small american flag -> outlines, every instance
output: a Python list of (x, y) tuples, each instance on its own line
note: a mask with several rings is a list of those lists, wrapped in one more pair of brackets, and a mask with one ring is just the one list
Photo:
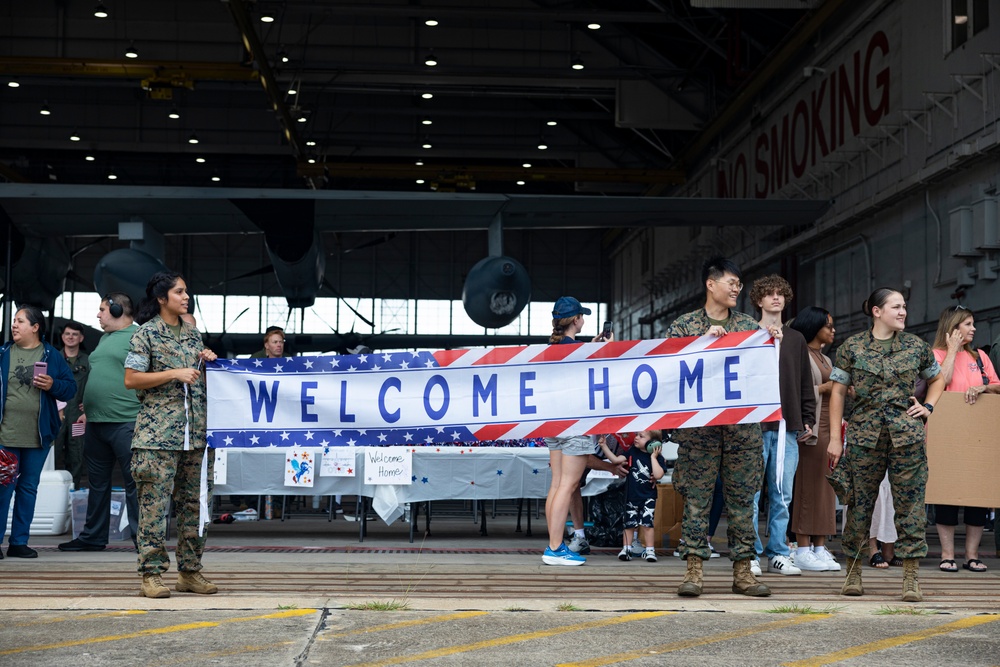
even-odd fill
[(71, 426), (71, 437), (79, 437), (84, 435), (86, 427), (86, 422), (74, 422)]

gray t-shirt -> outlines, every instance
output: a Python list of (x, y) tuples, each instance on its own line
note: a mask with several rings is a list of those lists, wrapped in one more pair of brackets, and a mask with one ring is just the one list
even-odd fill
[(39, 432), (40, 390), (33, 386), (33, 363), (43, 360), (44, 348), (41, 344), (31, 349), (24, 349), (15, 344), (9, 349), (10, 363), (8, 376), (7, 396), (0, 425), (0, 441), (5, 447), (26, 448), (37, 448), (41, 446)]

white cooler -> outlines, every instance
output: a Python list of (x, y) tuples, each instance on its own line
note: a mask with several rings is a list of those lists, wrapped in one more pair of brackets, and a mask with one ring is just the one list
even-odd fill
[[(64, 470), (53, 470), (53, 453), (50, 448), (50, 453), (40, 477), (34, 515), (30, 530), (30, 535), (61, 535), (69, 530), (72, 518), (70, 500), (70, 490), (73, 484), (71, 474)], [(10, 533), (13, 510), (15, 499), (12, 499), (8, 517), (6, 535)]]

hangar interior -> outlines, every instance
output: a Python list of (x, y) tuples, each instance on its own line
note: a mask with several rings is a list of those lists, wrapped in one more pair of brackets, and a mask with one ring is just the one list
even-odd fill
[[(342, 349), (359, 335), (382, 347), (435, 347), (541, 341), (548, 332), (548, 305), (564, 293), (600, 308), (588, 325), (594, 334), (606, 312), (623, 338), (659, 337), (675, 315), (699, 306), (701, 261), (720, 252), (742, 264), (746, 280), (775, 271), (789, 278), (797, 295), (787, 315), (804, 305), (823, 305), (834, 313), (842, 337), (864, 326), (858, 305), (876, 285), (900, 286), (910, 302), (910, 329), (928, 335), (942, 307), (959, 301), (978, 312), (981, 345), (1000, 334), (997, 222), (998, 1), (975, 0), (882, 0), (861, 5), (840, 0), (700, 0), (420, 2), (317, 2), (309, 0), (150, 3), (121, 0), (0, 3), (0, 214), (14, 299), (81, 303), (94, 294), (94, 272), (112, 250), (143, 246), (188, 277), (212, 333), (255, 332), (276, 322), (301, 335), (334, 333), (315, 349)], [(495, 328), (476, 326), (461, 312), (463, 287), (472, 265), (499, 249), (522, 264), (531, 280), (530, 302), (515, 323)], [(352, 205), (388, 200), (395, 223), (345, 216), (336, 201), (328, 218), (290, 203), (215, 214), (208, 200), (275, 192), (355, 195)], [(273, 271), (275, 246), (290, 238), (323, 264), (315, 297), (335, 311), (316, 316), (283, 302), (289, 293)], [(827, 203), (797, 217), (732, 209), (701, 217), (675, 214), (671, 198), (781, 205)], [(489, 196), (524, 199), (521, 224), (490, 225), (495, 212), (455, 212)], [(135, 223), (148, 233), (137, 241), (121, 237), (121, 223)], [(18, 296), (18, 277), (34, 290)]]

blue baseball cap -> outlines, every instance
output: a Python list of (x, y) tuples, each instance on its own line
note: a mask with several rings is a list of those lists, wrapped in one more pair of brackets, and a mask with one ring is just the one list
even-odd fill
[(579, 300), (573, 297), (563, 296), (558, 299), (555, 303), (552, 313), (554, 319), (561, 319), (576, 316), (582, 314), (590, 315), (592, 311), (582, 306)]

